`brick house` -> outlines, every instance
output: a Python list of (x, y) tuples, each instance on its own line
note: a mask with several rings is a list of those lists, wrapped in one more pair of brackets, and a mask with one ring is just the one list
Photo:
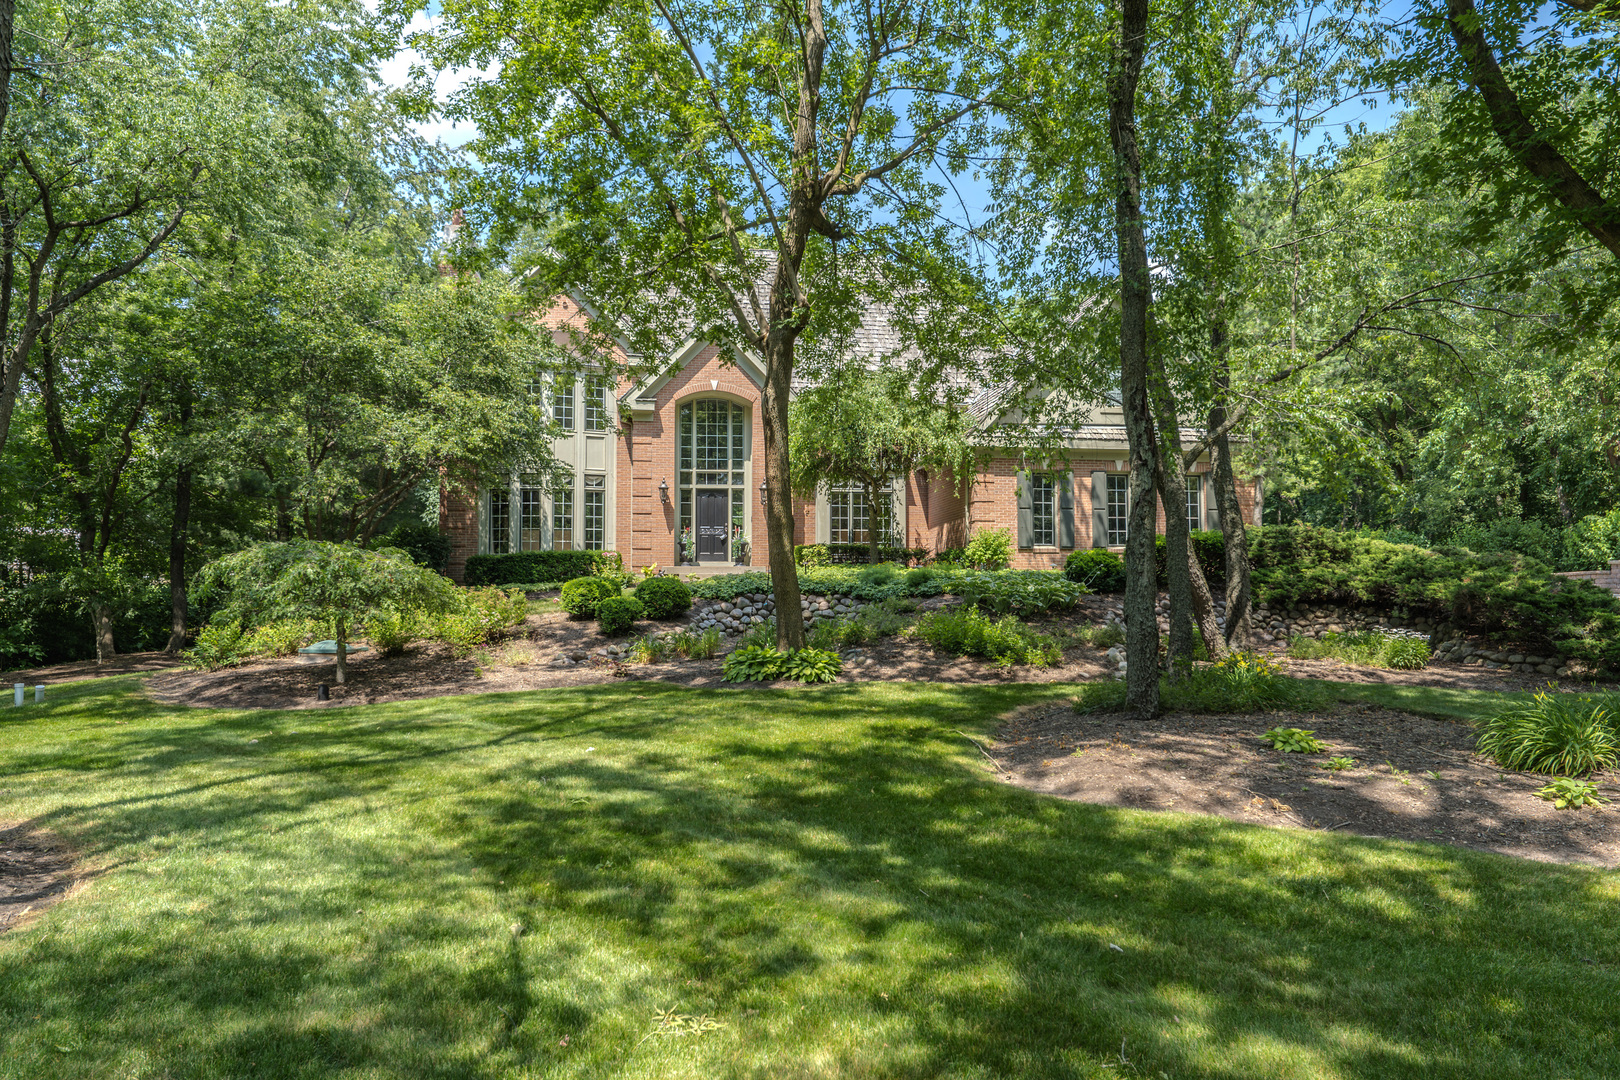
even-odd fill
[[(664, 375), (635, 382), (585, 372), (537, 379), (535, 389), (566, 433), (555, 442), (556, 457), (571, 469), (571, 484), (554, 491), (525, 476), (486, 479), (473, 494), (441, 493), (440, 526), (453, 542), (448, 573), (459, 582), (469, 555), (540, 549), (599, 549), (620, 551), (627, 568), (680, 565), (684, 536), (701, 564), (766, 565), (761, 413), (762, 370), (751, 357), (723, 357), (716, 346), (693, 340), (672, 356)], [(795, 543), (865, 543), (874, 524), (902, 545), (935, 551), (960, 546), (977, 530), (1006, 528), (1016, 539), (1015, 567), (1056, 568), (1075, 547), (1123, 549), (1126, 518), (1127, 443), (1119, 404), (1105, 401), (1092, 410), (1091, 422), (1070, 431), (1040, 459), (997, 445), (997, 432), (1020, 422), (992, 387), (977, 394), (970, 406), (987, 457), (968, 481), (923, 470), (895, 479), (890, 493), (871, 509), (862, 490), (831, 489), (794, 501)], [(1198, 528), (1217, 528), (1207, 455), (1190, 472), (1186, 513)], [(560, 300), (541, 320), (561, 340), (589, 311), (580, 301)], [(1238, 486), (1245, 519), (1258, 523), (1261, 506), (1257, 483)], [(891, 336), (877, 329), (865, 335), (867, 346), (878, 348)]]

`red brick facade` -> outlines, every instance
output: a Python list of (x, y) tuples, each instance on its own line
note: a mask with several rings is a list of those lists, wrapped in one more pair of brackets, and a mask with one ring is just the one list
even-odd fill
[[(745, 530), (750, 542), (749, 563), (757, 568), (767, 565), (766, 523), (758, 492), (763, 476), (763, 435), (758, 370), (721, 361), (719, 351), (713, 346), (692, 349), (675, 375), (640, 386), (621, 380), (612, 396), (618, 401), (617, 432), (589, 432), (590, 454), (576, 454), (580, 440), (571, 435), (559, 447), (567, 445), (605, 493), (607, 525), (603, 529), (604, 546), (620, 551), (628, 568), (679, 565), (679, 417), (682, 404), (701, 399), (721, 399), (742, 406), (747, 440), (744, 456)], [(952, 475), (919, 471), (905, 477), (896, 498), (904, 513), (904, 545), (934, 551), (963, 546), (976, 531), (1003, 528), (1018, 534), (1017, 473), (1025, 466), (1017, 455), (996, 455), (977, 471), (965, 491)], [(1124, 473), (1126, 452), (1122, 436), (1118, 446), (1093, 439), (1063, 461), (1044, 461), (1027, 466), (1038, 471), (1068, 473), (1073, 502), (1074, 543), (1079, 549), (1093, 547), (1092, 473)], [(441, 492), (440, 528), (452, 539), (449, 576), (462, 581), (467, 558), (489, 546), (480, 532), (484, 498), (446, 489)], [(795, 543), (813, 542), (828, 529), (824, 502), (794, 499)], [(539, 319), (561, 343), (585, 316), (576, 304), (561, 300)], [(1014, 566), (1025, 568), (1061, 567), (1069, 547), (1022, 547), (1015, 552)], [(1246, 521), (1256, 521), (1257, 486), (1240, 483), (1239, 496)], [(1193, 471), (1207, 477), (1208, 461), (1202, 461)], [(1206, 482), (1203, 507), (1212, 506)], [(603, 456), (603, 435), (613, 440)], [(1163, 530), (1164, 512), (1161, 505), (1157, 527)]]

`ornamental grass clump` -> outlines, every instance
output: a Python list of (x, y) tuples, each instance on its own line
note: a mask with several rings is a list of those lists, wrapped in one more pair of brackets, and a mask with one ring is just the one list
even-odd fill
[(1402, 670), (1418, 670), (1426, 667), (1429, 657), (1429, 649), (1426, 641), (1417, 638), (1391, 635), (1370, 631), (1329, 632), (1315, 638), (1296, 636), (1289, 643), (1288, 656), (1295, 659), (1334, 659), (1345, 663)]
[(1510, 707), (1485, 720), (1476, 745), (1478, 751), (1505, 768), (1550, 775), (1585, 776), (1598, 769), (1614, 768), (1620, 756), (1620, 743), (1614, 700), (1587, 696), (1538, 692), (1530, 702)]

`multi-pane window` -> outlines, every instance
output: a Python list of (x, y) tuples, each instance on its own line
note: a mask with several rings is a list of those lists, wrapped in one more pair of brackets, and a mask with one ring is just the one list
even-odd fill
[(508, 490), (494, 490), (489, 493), (488, 524), (489, 552), (493, 554), (507, 554), (510, 548), (511, 508), (511, 496)]
[(607, 408), (608, 385), (605, 376), (593, 375), (586, 379), (584, 411), (584, 426), (587, 431), (606, 431), (608, 414)]
[(604, 548), (605, 534), (605, 477), (598, 475), (584, 477), (583, 548), (590, 550), (600, 550)]
[(679, 415), (679, 527), (683, 536), (694, 527), (693, 517), (697, 488), (729, 488), (734, 532), (746, 521), (747, 493), (744, 489), (746, 449), (746, 413), (741, 405), (724, 400), (702, 399), (681, 404)]
[(1201, 518), (1202, 490), (1201, 477), (1197, 475), (1187, 475), (1186, 480), (1187, 510), (1189, 529), (1195, 531), (1202, 529)]
[(526, 382), (526, 392), (530, 403), (544, 410), (548, 384), (549, 380), (544, 370), (538, 366), (530, 366)]
[(573, 430), (575, 425), (575, 380), (571, 374), (559, 374), (554, 377), (552, 389), (553, 397), (553, 417), (558, 426), (565, 430)]
[(1057, 546), (1056, 505), (1057, 478), (1053, 475), (1045, 473), (1032, 473), (1028, 477), (1031, 512), (1031, 526), (1030, 541), (1033, 546)]
[(867, 544), (871, 542), (871, 529), (877, 529), (880, 543), (890, 541), (892, 537), (893, 500), (892, 485), (879, 490), (875, 507), (869, 506), (864, 488), (836, 488), (828, 492), (829, 522), (829, 543)]
[(543, 531), (544, 515), (543, 491), (540, 487), (525, 483), (519, 490), (519, 550), (540, 550), (543, 545)]
[(573, 546), (573, 527), (574, 515), (573, 492), (571, 488), (557, 490), (553, 497), (552, 530), (552, 548), (556, 550), (571, 550)]
[(1126, 544), (1129, 512), (1129, 477), (1125, 474), (1107, 474), (1106, 481), (1107, 541), (1109, 546), (1121, 546)]

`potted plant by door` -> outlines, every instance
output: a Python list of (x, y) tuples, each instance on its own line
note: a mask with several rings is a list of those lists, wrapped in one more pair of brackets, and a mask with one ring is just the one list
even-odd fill
[(682, 565), (698, 565), (695, 536), (693, 529), (689, 526), (682, 529), (680, 535), (680, 550)]
[(750, 546), (744, 535), (744, 529), (740, 526), (734, 525), (732, 529), (731, 542), (731, 551), (734, 564), (739, 565), (747, 564), (750, 559)]

